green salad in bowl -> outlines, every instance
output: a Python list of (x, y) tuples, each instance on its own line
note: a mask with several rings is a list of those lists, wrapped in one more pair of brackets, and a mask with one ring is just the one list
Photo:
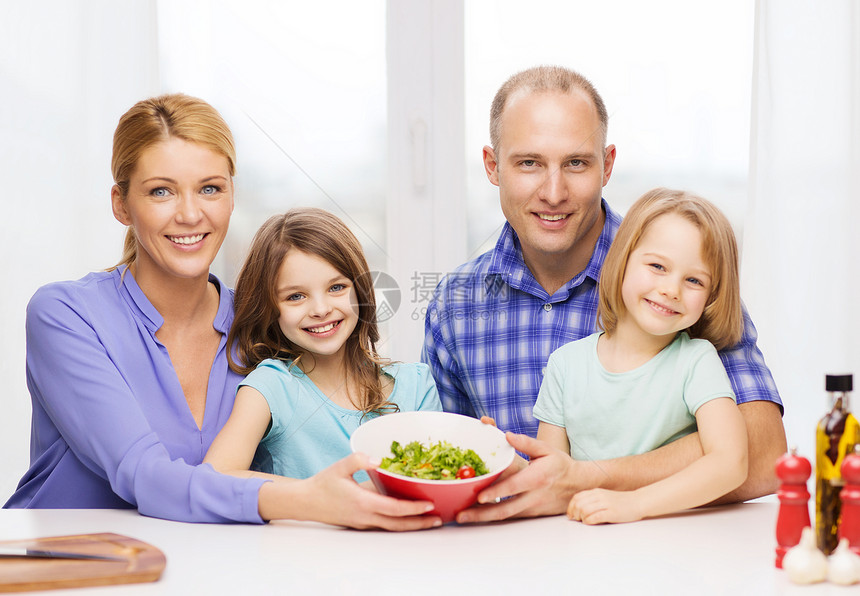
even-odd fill
[(432, 501), (434, 508), (430, 513), (439, 516), (444, 523), (452, 522), (459, 512), (475, 503), (480, 492), (498, 479), (514, 460), (515, 452), (503, 433), (494, 426), (481, 423), (478, 419), (457, 414), (435, 411), (395, 412), (371, 419), (359, 426), (349, 439), (353, 452), (363, 453), (378, 464), (367, 471), (376, 489), (382, 494), (401, 499)]
[(463, 449), (452, 445), (447, 441), (441, 440), (426, 446), (420, 442), (413, 441), (403, 446), (396, 440), (391, 443), (392, 457), (383, 458), (380, 467), (389, 472), (427, 480), (445, 480), (466, 479), (487, 474), (488, 468), (480, 456), (471, 449)]

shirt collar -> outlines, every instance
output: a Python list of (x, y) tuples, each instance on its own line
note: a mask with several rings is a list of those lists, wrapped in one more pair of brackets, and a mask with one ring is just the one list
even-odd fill
[[(532, 273), (525, 264), (519, 239), (510, 224), (506, 222), (493, 251), (489, 265), (485, 282), (485, 286), (489, 291), (497, 281), (496, 277), (499, 276), (513, 288), (544, 298), (549, 297), (543, 287), (537, 282)], [(556, 292), (555, 297), (563, 292), (561, 300), (566, 298), (570, 291), (581, 284), (585, 278), (590, 278), (597, 282), (607, 253), (621, 222), (621, 217), (611, 209), (605, 199), (601, 199), (601, 205), (605, 215), (605, 221), (591, 257), (585, 269)]]

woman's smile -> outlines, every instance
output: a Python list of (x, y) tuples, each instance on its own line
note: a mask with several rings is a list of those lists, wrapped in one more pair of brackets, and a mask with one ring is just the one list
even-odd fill
[(116, 186), (112, 192), (114, 213), (118, 220), (133, 227), (138, 244), (134, 275), (142, 286), (163, 286), (172, 279), (208, 279), (209, 269), (226, 235), (233, 208), (233, 187), (227, 158), (202, 145), (172, 137), (152, 145), (142, 153), (130, 178), (128, 196), (123, 199)]

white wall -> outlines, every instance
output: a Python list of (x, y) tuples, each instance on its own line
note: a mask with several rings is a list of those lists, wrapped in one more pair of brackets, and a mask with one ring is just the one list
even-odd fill
[(109, 207), (111, 135), (120, 115), (136, 100), (157, 90), (154, 2), (143, 0), (122, 3), (77, 1), (43, 3), (3, 2), (0, 30), (0, 159), (4, 173), (0, 196), (0, 270), (6, 286), (0, 296), (0, 436), (0, 502), (4, 502), (25, 470), (28, 460), (30, 404), (24, 375), (24, 320), (26, 301), (39, 286), (50, 281), (77, 278), (92, 270), (102, 269), (116, 262), (122, 240), (122, 228), (114, 223)]

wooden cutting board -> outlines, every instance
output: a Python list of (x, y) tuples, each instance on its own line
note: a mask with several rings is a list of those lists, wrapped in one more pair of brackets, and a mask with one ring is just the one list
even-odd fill
[(107, 555), (121, 557), (123, 561), (95, 560), (5, 558), (0, 560), (0, 592), (17, 592), (104, 585), (152, 582), (159, 579), (166, 564), (166, 558), (160, 550), (148, 544), (126, 536), (110, 533), (98, 533), (72, 536), (62, 536), (25, 540), (0, 542), (0, 546), (11, 546), (35, 549), (50, 549), (85, 554)]

